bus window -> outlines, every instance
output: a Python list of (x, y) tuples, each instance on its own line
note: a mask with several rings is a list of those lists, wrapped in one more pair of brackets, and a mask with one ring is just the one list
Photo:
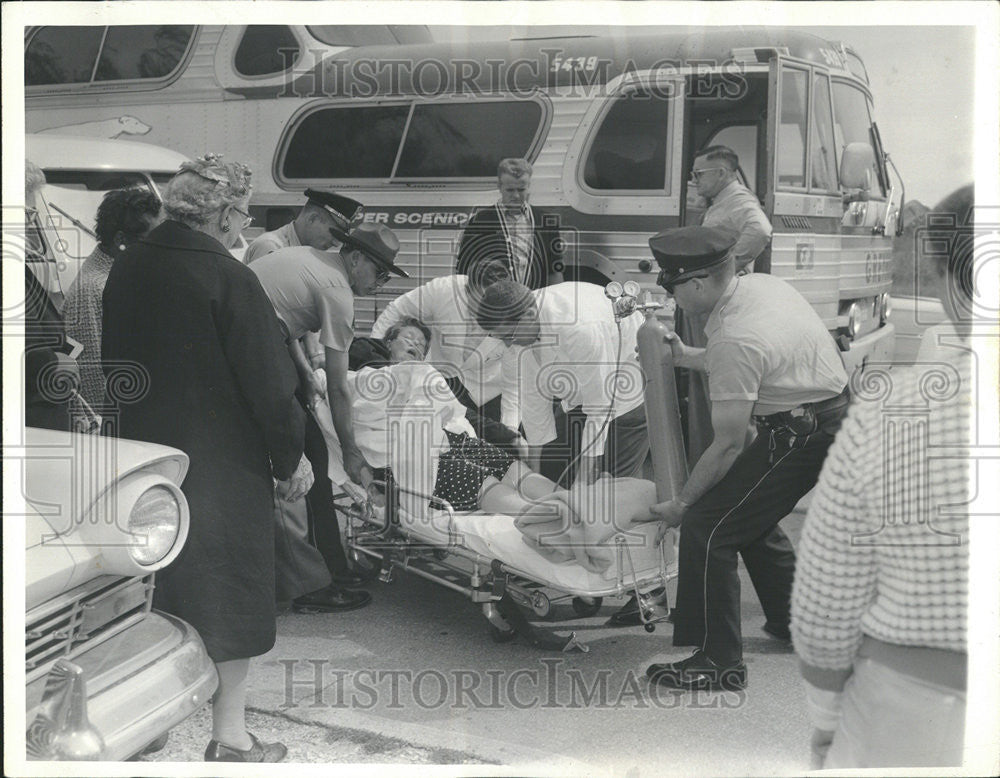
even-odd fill
[(287, 180), (363, 178), (390, 178), (410, 108), (407, 104), (391, 106), (346, 106), (321, 109), (308, 114), (300, 121), (288, 143), (282, 166), (282, 175)]
[(394, 178), (479, 178), (495, 176), (498, 163), (506, 157), (528, 157), (541, 124), (542, 108), (538, 102), (514, 101), (445, 104), (437, 103), (419, 104), (415, 106)]
[(808, 83), (808, 72), (786, 68), (782, 70), (781, 87), (781, 112), (778, 136), (777, 181), (779, 187), (805, 188), (807, 111), (808, 99), (807, 91)]
[(235, 52), (233, 65), (236, 72), (243, 77), (256, 77), (280, 73), (294, 65), (300, 57), (301, 47), (290, 27), (283, 25), (250, 25), (245, 27)]
[(837, 191), (836, 162), (834, 147), (833, 124), (829, 78), (826, 74), (815, 73), (813, 79), (814, 93), (812, 133), (811, 188), (832, 191)]
[[(861, 142), (871, 145), (871, 139), (869, 131), (872, 122), (867, 98), (861, 90), (845, 82), (834, 81), (833, 86), (834, 116), (834, 133), (838, 170), (842, 150), (848, 143)], [(872, 190), (880, 191), (878, 171), (873, 163), (871, 171)]]
[(144, 79), (158, 79), (170, 75), (182, 60), (192, 36), (194, 26), (161, 25), (157, 26), (113, 26), (108, 29), (94, 80), (103, 81)]
[(757, 154), (758, 132), (756, 125), (729, 125), (713, 135), (706, 145), (723, 145), (733, 150), (738, 156), (743, 177), (743, 181), (749, 190), (756, 194), (757, 174)]
[(666, 153), (668, 134), (669, 100), (659, 99), (647, 92), (634, 91), (618, 98), (607, 113), (590, 146), (584, 169), (584, 184), (592, 190), (607, 191), (666, 190)]
[(160, 80), (176, 72), (192, 41), (195, 27), (176, 25), (126, 25), (106, 27), (41, 27), (26, 47), (25, 72), (26, 86), (88, 84), (117, 81)]
[(43, 27), (34, 35), (25, 52), (25, 86), (57, 84), (90, 83), (105, 27)]

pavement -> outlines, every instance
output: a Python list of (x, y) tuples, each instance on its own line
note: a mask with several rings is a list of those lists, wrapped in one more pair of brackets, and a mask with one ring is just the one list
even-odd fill
[[(519, 639), (502, 645), (491, 641), (480, 609), (461, 594), (407, 573), (391, 584), (372, 583), (373, 605), (345, 614), (280, 614), (275, 649), (253, 661), (248, 686), (248, 728), (263, 740), (280, 740), (289, 746), (288, 762), (310, 764), (453, 765), (478, 775), (514, 768), (521, 774), (626, 775), (630, 778), (659, 775), (796, 775), (808, 770), (810, 729), (796, 659), (790, 645), (768, 637), (761, 629), (765, 618), (741, 566), (744, 654), (748, 669), (748, 687), (744, 692), (673, 693), (648, 684), (643, 673), (649, 662), (679, 659), (690, 651), (671, 647), (672, 626), (662, 622), (651, 635), (639, 628), (609, 628), (603, 623), (626, 599), (606, 599), (597, 615), (580, 619), (567, 602), (557, 602), (548, 618), (534, 623), (565, 635), (572, 631), (590, 648), (587, 653), (542, 651)], [(173, 731), (165, 749), (143, 760), (200, 762), (210, 731), (210, 713), (204, 709)], [(797, 544), (804, 515), (801, 506), (780, 525)]]

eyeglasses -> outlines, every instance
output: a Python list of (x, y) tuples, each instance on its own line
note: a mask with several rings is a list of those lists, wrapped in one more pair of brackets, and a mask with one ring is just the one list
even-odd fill
[(375, 279), (375, 283), (379, 286), (383, 286), (390, 280), (391, 276), (390, 272), (382, 269), (377, 269)]
[(231, 207), (245, 218), (244, 219), (242, 226), (243, 230), (248, 227), (253, 223), (254, 219), (249, 213), (235, 206)]
[(658, 275), (657, 280), (658, 285), (659, 285), (666, 290), (668, 294), (673, 295), (676, 287), (696, 279), (705, 279), (711, 277), (707, 275), (699, 275), (686, 278), (679, 281), (669, 282), (664, 281), (666, 270), (661, 270)]
[(705, 173), (723, 170), (727, 170), (727, 168), (721, 167), (715, 167), (711, 168), (707, 168), (699, 170), (691, 170), (691, 179), (695, 181), (700, 180), (701, 176), (705, 174)]

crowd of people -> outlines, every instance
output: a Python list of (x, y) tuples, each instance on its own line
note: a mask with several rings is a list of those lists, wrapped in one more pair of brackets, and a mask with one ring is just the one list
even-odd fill
[[(498, 170), (498, 201), (476, 212), (463, 234), (453, 275), (432, 279), (389, 302), (366, 338), (355, 332), (355, 299), (375, 294), (392, 276), (409, 276), (397, 263), (400, 241), (388, 227), (363, 220), (363, 205), (338, 193), (309, 189), (294, 221), (251, 242), (244, 265), (228, 251), (250, 223), (251, 170), (212, 154), (186, 163), (158, 196), (142, 188), (109, 191), (96, 214), (97, 247), (84, 264), (61, 312), (66, 334), (81, 343), (79, 398), (103, 420), (103, 433), (175, 446), (191, 457), (184, 489), (192, 515), (189, 540), (178, 560), (158, 575), (154, 604), (196, 626), (219, 673), (206, 761), (280, 761), (287, 752), (282, 743), (263, 743), (245, 729), (248, 662), (275, 645), (275, 606), (288, 602), (298, 613), (334, 613), (367, 606), (371, 599), (347, 563), (332, 497), (338, 491), (365, 498), (373, 482), (404, 470), (386, 428), (386, 404), (359, 389), (369, 371), (385, 371), (400, 388), (431, 381), (440, 406), (433, 459), (410, 477), (420, 491), (457, 507), (514, 515), (528, 545), (558, 563), (604, 568), (577, 538), (570, 494), (601, 476), (639, 477), (648, 472), (649, 439), (636, 342), (640, 312), (617, 321), (601, 287), (564, 279), (563, 242), (551, 217), (529, 204), (531, 167), (525, 159), (502, 160)], [(690, 476), (670, 501), (651, 506), (643, 520), (680, 531), (673, 644), (696, 649), (687, 659), (648, 667), (649, 681), (677, 691), (745, 688), (737, 557), (741, 557), (766, 615), (765, 631), (776, 640), (795, 640), (806, 685), (816, 766), (936, 765), (960, 763), (964, 714), (968, 515), (959, 510), (935, 514), (935, 505), (964, 506), (966, 477), (959, 461), (935, 469), (919, 502), (904, 486), (927, 461), (911, 448), (887, 449), (885, 403), (853, 394), (837, 346), (814, 309), (789, 283), (753, 268), (765, 259), (771, 228), (756, 198), (739, 182), (737, 155), (716, 145), (695, 155), (691, 183), (707, 207), (701, 224), (664, 230), (648, 240), (660, 287), (677, 302), (678, 326), (661, 347), (688, 376)], [(970, 375), (961, 326), (934, 336), (952, 344), (932, 356), (954, 367), (955, 393), (927, 402), (929, 439), (943, 446), (967, 446)], [(937, 266), (941, 296), (954, 323), (969, 321), (972, 249), (960, 242)], [(37, 367), (27, 371), (26, 424), (70, 428), (77, 412), (37, 399)], [(149, 391), (124, 403), (108, 393), (107, 365), (142, 365)], [(818, 482), (797, 557), (778, 524)], [(971, 187), (939, 206), (961, 227), (971, 224)], [(25, 286), (39, 321), (60, 318), (33, 287), (30, 271)], [(640, 604), (633, 599), (609, 620), (612, 627), (637, 624)], [(918, 375), (899, 374), (899, 391), (918, 404), (923, 385)], [(29, 331), (27, 366), (56, 359)], [(565, 530), (558, 538), (536, 530), (555, 517)], [(45, 181), (28, 166), (29, 197)]]

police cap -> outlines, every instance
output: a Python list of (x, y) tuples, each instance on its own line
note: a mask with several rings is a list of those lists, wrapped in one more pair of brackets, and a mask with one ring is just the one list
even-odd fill
[(342, 240), (356, 220), (360, 217), (363, 206), (360, 202), (334, 192), (311, 189), (305, 189), (305, 195), (310, 203), (323, 209), (335, 221), (331, 231), (338, 239)]
[(662, 271), (658, 280), (661, 285), (678, 281), (691, 276), (699, 271), (716, 266), (726, 260), (738, 237), (734, 232), (721, 228), (698, 226), (690, 226), (664, 230), (649, 239), (649, 245), (653, 255)]

